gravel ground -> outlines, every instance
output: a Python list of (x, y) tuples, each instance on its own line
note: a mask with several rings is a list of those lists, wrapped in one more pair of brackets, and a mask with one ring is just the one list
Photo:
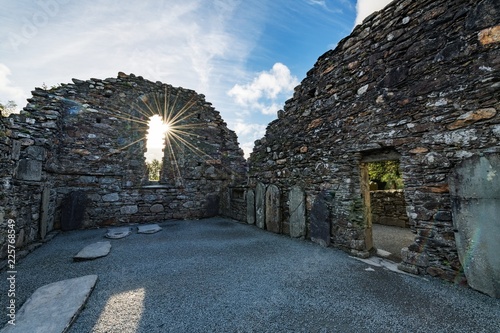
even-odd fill
[[(394, 273), (378, 267), (371, 267), (334, 248), (324, 248), (312, 243), (266, 232), (255, 227), (220, 218), (195, 221), (175, 221), (162, 223), (163, 231), (152, 235), (134, 233), (123, 239), (111, 240), (112, 248), (109, 256), (91, 261), (73, 262), (72, 256), (88, 244), (102, 240), (105, 233), (104, 229), (80, 231), (63, 233), (32, 253), (17, 265), (17, 298), (19, 305), (39, 287), (55, 281), (91, 274), (99, 275), (97, 284), (85, 307), (69, 331), (73, 333), (90, 332), (373, 332), (500, 332), (500, 301), (467, 288), (450, 284), (437, 279), (427, 279)], [(2, 310), (6, 305), (6, 272), (2, 271), (1, 279)], [(7, 316), (1, 316), (2, 327), (6, 322)]]

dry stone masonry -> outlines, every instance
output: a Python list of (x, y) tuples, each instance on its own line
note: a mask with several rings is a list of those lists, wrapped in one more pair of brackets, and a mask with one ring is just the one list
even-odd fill
[[(204, 96), (189, 90), (121, 73), (115, 78), (78, 80), (48, 90), (36, 89), (23, 112), (0, 121), (0, 229), (1, 259), (6, 258), (7, 224), (15, 220), (16, 247), (28, 249), (54, 229), (68, 230), (101, 226), (122, 226), (131, 223), (145, 223), (170, 219), (194, 219), (222, 214), (272, 232), (309, 239), (324, 246), (333, 246), (360, 257), (373, 255), (372, 222), (378, 211), (371, 204), (368, 165), (373, 162), (398, 161), (404, 184), (399, 200), (404, 210), (391, 218), (401, 220), (415, 232), (414, 243), (401, 251), (402, 260), (399, 269), (416, 274), (428, 274), (459, 283), (466, 277), (471, 286), (494, 297), (500, 297), (499, 246), (500, 130), (500, 2), (496, 0), (395, 0), (381, 11), (370, 16), (335, 48), (321, 56), (267, 129), (265, 137), (257, 141), (247, 166), (235, 136)], [(144, 156), (147, 122), (154, 113), (174, 122), (179, 136), (167, 136), (159, 182), (150, 182)]]
[[(428, 274), (452, 281), (460, 281), (463, 277), (464, 258), (473, 256), (470, 244), (457, 243), (457, 239), (469, 239), (467, 227), (460, 226), (454, 218), (464, 215), (451, 210), (450, 175), (460, 163), (483, 156), (500, 154), (500, 2), (494, 0), (422, 1), (398, 0), (369, 17), (334, 49), (321, 56), (272, 123), (268, 126), (265, 137), (258, 141), (250, 158), (249, 187), (262, 194), (260, 187), (278, 187), (281, 193), (281, 227), (271, 226), (273, 231), (278, 229), (285, 234), (296, 235), (293, 227), (295, 205), (285, 199), (298, 187), (305, 192), (307, 237), (323, 245), (331, 245), (361, 257), (369, 256), (373, 251), (366, 163), (398, 159), (403, 177), (405, 208), (409, 226), (415, 231), (415, 243), (402, 251), (403, 260), (400, 269), (417, 274)], [(491, 295), (500, 296), (500, 275), (490, 267), (497, 263), (483, 253), (474, 257), (482, 261), (464, 272), (468, 279), (475, 281), (480, 275), (489, 276), (488, 289), (481, 289)], [(488, 177), (490, 183), (500, 189), (500, 171), (493, 168)], [(499, 235), (499, 225), (497, 217), (486, 233)], [(499, 246), (490, 240), (488, 244), (490, 253), (499, 253)], [(498, 196), (492, 194), (490, 203), (499, 206)], [(481, 221), (480, 214), (466, 218)], [(477, 266), (488, 267), (479, 274)], [(257, 211), (262, 210), (257, 199)]]
[[(203, 96), (191, 90), (176, 88), (160, 82), (151, 82), (138, 76), (119, 73), (118, 78), (79, 80), (48, 90), (36, 89), (28, 104), (19, 115), (12, 115), (0, 123), (1, 179), (0, 211), (2, 258), (6, 255), (6, 224), (9, 219), (16, 221), (17, 246), (22, 247), (44, 238), (46, 233), (54, 229), (71, 230), (80, 228), (190, 218), (194, 219), (218, 215), (222, 197), (229, 186), (244, 181), (246, 163), (234, 132), (229, 130), (219, 114)], [(145, 139), (149, 117), (158, 114), (171, 121), (178, 134), (166, 140), (161, 178), (158, 182), (150, 182), (145, 161)]]

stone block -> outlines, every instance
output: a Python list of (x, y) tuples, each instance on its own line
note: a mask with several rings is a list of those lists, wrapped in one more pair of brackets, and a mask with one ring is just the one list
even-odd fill
[(127, 206), (123, 206), (120, 210), (121, 214), (128, 215), (134, 214), (138, 212), (138, 206), (136, 205), (129, 205)]
[(11, 156), (12, 160), (19, 160), (21, 151), (21, 142), (18, 140), (13, 140), (12, 143), (12, 147)]
[(279, 189), (276, 185), (269, 185), (266, 191), (265, 200), (265, 221), (267, 230), (276, 233), (281, 233), (281, 193)]
[(31, 181), (40, 181), (42, 178), (42, 162), (35, 160), (23, 159), (19, 161), (16, 176), (16, 178), (20, 180)]
[(306, 235), (306, 226), (305, 203), (305, 194), (303, 190), (297, 186), (293, 186), (289, 194), (289, 201), (290, 223), (290, 237), (302, 237)]
[(45, 150), (43, 147), (33, 146), (29, 146), (26, 150), (26, 152), (29, 158), (34, 160), (43, 161), (45, 158)]
[(159, 213), (164, 211), (164, 206), (161, 204), (155, 204), (150, 207), (150, 212), (155, 213)]
[(105, 202), (117, 202), (120, 198), (118, 193), (111, 193), (102, 196), (102, 200)]

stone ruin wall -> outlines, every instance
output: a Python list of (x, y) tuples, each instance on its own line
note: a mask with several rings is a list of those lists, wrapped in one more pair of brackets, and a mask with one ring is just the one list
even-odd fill
[(372, 223), (377, 224), (406, 228), (410, 227), (408, 217), (406, 211), (406, 204), (404, 196), (404, 191), (400, 190), (378, 190), (374, 191), (370, 191), (370, 203), (372, 219)]
[[(229, 130), (219, 114), (204, 97), (191, 90), (176, 88), (160, 82), (150, 82), (138, 76), (119, 73), (117, 78), (81, 80), (73, 79), (73, 83), (47, 90), (36, 88), (27, 106), (18, 114), (12, 115), (0, 123), (1, 181), (0, 213), (2, 253), (0, 258), (6, 258), (6, 224), (9, 219), (16, 220), (17, 247), (22, 248), (42, 239), (53, 229), (65, 228), (64, 219), (81, 218), (80, 225), (70, 227), (93, 227), (131, 223), (159, 222), (168, 219), (194, 219), (218, 215), (222, 196), (226, 193), (228, 186), (241, 183), (245, 178), (246, 163), (234, 132)], [(167, 107), (172, 117), (177, 117), (177, 130), (182, 139), (172, 139), (165, 152), (160, 182), (149, 182), (145, 159), (147, 123), (149, 116), (163, 112)], [(73, 203), (82, 216), (69, 209), (69, 213), (61, 213)]]
[[(365, 210), (367, 201), (362, 178), (366, 178), (363, 163), (399, 158), (403, 176), (407, 215), (415, 236), (415, 242), (402, 253), (403, 261), (399, 268), (417, 274), (428, 274), (452, 281), (459, 281), (463, 276), (455, 239), (448, 179), (455, 166), (465, 159), (484, 154), (500, 154), (500, 76), (500, 4), (494, 0), (422, 1), (400, 0), (393, 2), (383, 10), (370, 16), (333, 50), (323, 54), (278, 114), (278, 119), (269, 124), (264, 138), (258, 140), (250, 158), (249, 195), (256, 205), (249, 207), (250, 223), (265, 219), (267, 229), (280, 233), (311, 238), (325, 245), (331, 245), (358, 256), (368, 256), (372, 250), (371, 230)], [(296, 209), (289, 209), (291, 194), (298, 189), (304, 191), (306, 230), (297, 233), (290, 221), (295, 219)], [(277, 215), (262, 207), (262, 197), (271, 187), (278, 198)], [(326, 237), (321, 234), (321, 220), (327, 221)], [(268, 220), (266, 213), (276, 215)]]

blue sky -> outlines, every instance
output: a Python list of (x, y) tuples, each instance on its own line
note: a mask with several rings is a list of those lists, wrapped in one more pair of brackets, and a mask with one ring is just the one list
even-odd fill
[(22, 108), (34, 87), (47, 86), (71, 82), (72, 78), (82, 79), (115, 77), (119, 71), (140, 75), (147, 79), (192, 89), (204, 95), (222, 115), (229, 128), (236, 131), (241, 146), (249, 155), (254, 141), (264, 135), (267, 124), (276, 118), (276, 113), (293, 94), (293, 90), (323, 53), (336, 46), (339, 40), (349, 35), (357, 22), (374, 11), (383, 8), (391, 0), (164, 0), (150, 1), (108, 0), (79, 1), (61, 0), (0, 0), (0, 103), (13, 100)]

